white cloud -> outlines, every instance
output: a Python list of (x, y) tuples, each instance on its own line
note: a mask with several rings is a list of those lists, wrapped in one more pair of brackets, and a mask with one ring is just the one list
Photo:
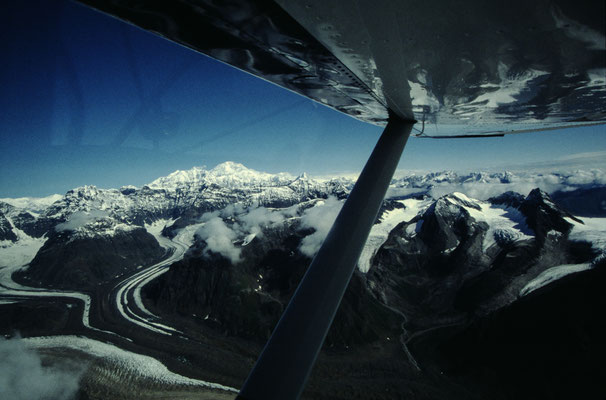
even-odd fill
[(606, 184), (606, 170), (598, 169), (594, 169), (590, 170), (577, 170), (571, 173), (566, 177), (565, 182), (570, 185), (580, 186), (583, 185), (602, 185)]
[(217, 212), (204, 214), (202, 218), (205, 224), (195, 232), (199, 237), (207, 243), (207, 247), (205, 251), (211, 251), (222, 255), (230, 260), (234, 264), (240, 261), (241, 249), (235, 246), (233, 242), (237, 239), (237, 235), (217, 214)]
[(263, 207), (259, 207), (250, 210), (239, 218), (241, 222), (244, 233), (254, 234), (258, 236), (262, 235), (262, 229), (266, 227), (270, 227), (283, 222), (285, 220), (285, 216), (282, 212), (276, 211), (272, 211)]
[[(296, 216), (299, 210), (298, 205), (283, 209), (270, 209), (263, 207), (255, 207), (247, 208), (241, 204), (228, 205), (224, 210), (205, 213), (200, 220), (205, 224), (196, 231), (197, 236), (207, 243), (206, 254), (210, 251), (220, 254), (234, 263), (241, 261), (241, 247), (235, 244), (241, 239), (246, 244), (255, 237), (263, 236), (263, 229), (281, 224), (288, 218)], [(301, 217), (301, 228), (313, 228), (315, 232), (303, 239), (300, 246), (300, 251), (311, 258), (316, 254), (329, 231), (343, 203), (335, 198), (331, 197), (326, 200), (318, 201), (315, 206), (306, 210)]]
[(78, 389), (82, 370), (74, 370), (74, 367), (61, 366), (43, 367), (41, 360), (37, 353), (25, 347), (20, 338), (9, 340), (0, 337), (0, 398), (15, 400), (44, 400), (48, 399), (59, 400), (66, 400), (73, 399)]
[[(219, 211), (205, 213), (199, 220), (205, 224), (195, 232), (207, 245), (207, 251), (218, 253), (229, 259), (233, 264), (241, 261), (241, 248), (235, 244), (240, 238), (246, 238), (243, 242), (249, 242), (256, 236), (262, 236), (264, 228), (271, 227), (284, 222), (286, 218), (296, 215), (298, 207), (294, 206), (285, 209), (271, 210), (264, 207), (255, 207), (247, 208), (241, 204), (232, 204)], [(231, 220), (231, 223), (226, 223), (225, 220)]]
[(329, 197), (327, 200), (318, 202), (315, 206), (305, 211), (301, 218), (301, 227), (306, 228), (311, 228), (316, 229), (314, 233), (305, 237), (302, 241), (299, 250), (307, 256), (312, 257), (317, 253), (331, 228), (344, 203), (333, 197)]
[(602, 185), (606, 185), (606, 170), (598, 169), (587, 170), (582, 169), (572, 170), (567, 170), (535, 171), (527, 173), (517, 173), (511, 175), (508, 183), (502, 183), (496, 179), (486, 179), (485, 181), (432, 183), (429, 193), (432, 197), (437, 198), (453, 192), (460, 192), (470, 197), (481, 200), (485, 200), (491, 197), (497, 196), (507, 191), (512, 191), (517, 192), (523, 195), (527, 195), (531, 190), (537, 187), (548, 193), (571, 190), (584, 186)]
[(247, 210), (246, 206), (241, 203), (237, 203), (233, 204), (230, 204), (222, 210), (220, 212), (216, 212), (218, 216), (219, 214), (225, 217), (231, 217), (245, 213)]

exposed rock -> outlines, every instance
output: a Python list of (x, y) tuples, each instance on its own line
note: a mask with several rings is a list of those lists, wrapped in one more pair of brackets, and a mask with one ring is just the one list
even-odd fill
[(165, 250), (160, 247), (154, 237), (141, 228), (124, 230), (118, 229), (111, 235), (83, 236), (71, 231), (60, 232), (50, 237), (32, 261), (28, 269), (17, 273), (15, 277), (34, 286), (51, 286), (59, 288), (79, 290), (93, 288), (100, 283), (143, 266), (159, 261), (165, 254)]
[[(411, 333), (445, 324), (462, 323), (475, 315), (485, 315), (515, 301), (521, 288), (541, 272), (552, 266), (591, 261), (596, 255), (591, 249), (568, 241), (565, 233), (559, 234), (555, 228), (569, 228), (564, 218), (569, 216), (568, 212), (553, 207), (544, 193), (535, 192), (522, 204), (527, 214), (533, 216), (534, 226), (545, 232), (541, 240), (537, 238), (511, 235), (503, 237), (509, 230), (495, 230), (495, 244), (485, 252), (483, 246), (489, 227), (485, 221), (476, 221), (469, 211), (481, 209), (480, 204), (461, 195), (453, 194), (440, 198), (423, 214), (406, 223), (401, 224), (391, 232), (389, 238), (378, 252), (367, 275), (369, 285), (376, 297), (387, 304), (405, 312), (409, 319), (406, 325)], [(520, 197), (508, 194), (507, 199)]]
[(606, 317), (599, 310), (606, 308), (606, 298), (603, 294), (603, 288), (606, 281), (606, 263), (602, 262), (593, 269), (568, 276), (491, 314), (476, 320), (468, 326), (449, 336), (426, 338), (425, 343), (413, 343), (413, 348), (419, 356), (429, 357), (445, 375), (482, 394), (484, 398), (499, 399), (526, 399), (549, 398), (557, 399), (580, 398), (600, 398), (604, 393), (606, 347), (603, 340), (606, 335)]
[(526, 216), (527, 224), (535, 233), (538, 241), (541, 242), (545, 240), (547, 233), (554, 230), (567, 235), (572, 228), (572, 224), (564, 220), (567, 217), (579, 222), (582, 222), (566, 211), (557, 206), (551, 199), (547, 193), (537, 188), (531, 191), (519, 208), (522, 213)]
[(488, 200), (491, 204), (498, 205), (503, 205), (508, 207), (519, 208), (524, 201), (525, 197), (519, 193), (511, 191), (507, 191), (501, 195), (489, 198)]
[(389, 238), (376, 255), (374, 263), (367, 275), (369, 286), (377, 298), (389, 305), (405, 313), (408, 318), (407, 329), (423, 329), (444, 318), (448, 319), (459, 318), (453, 306), (458, 290), (465, 281), (487, 269), (491, 261), (482, 253), (482, 241), (488, 227), (484, 222), (475, 221), (467, 210), (465, 204), (471, 205), (467, 200), (462, 201), (456, 196), (449, 195), (439, 199), (421, 215), (406, 223), (400, 224), (390, 234)]
[[(198, 247), (189, 252), (189, 257), (171, 266), (170, 271), (148, 286), (144, 292), (158, 309), (167, 313), (178, 313), (184, 316), (196, 315), (200, 322), (227, 335), (255, 340), (262, 344), (267, 340), (310, 262), (309, 258), (302, 255), (298, 250), (302, 238), (311, 232), (298, 230), (298, 223), (286, 223), (273, 229), (267, 229), (243, 248), (243, 261), (234, 265), (225, 258), (217, 254), (204, 255), (205, 242), (198, 243)], [(326, 342), (329, 347), (343, 347), (369, 343), (388, 336), (397, 337), (401, 317), (374, 299), (366, 289), (364, 276), (356, 271), (342, 302)]]
[(0, 241), (8, 241), (15, 242), (17, 241), (17, 237), (15, 233), (13, 232), (11, 224), (1, 211), (0, 213)]

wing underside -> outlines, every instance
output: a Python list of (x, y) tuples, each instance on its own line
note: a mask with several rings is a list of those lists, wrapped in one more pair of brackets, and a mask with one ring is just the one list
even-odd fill
[(158, 1), (78, 0), (83, 3), (309, 98), (363, 121), (384, 126), (391, 111), (403, 119), (423, 122), (420, 136), (433, 137), (490, 136), (606, 122), (606, 23), (604, 2), (582, 1), (498, 2), (470, 1), (463, 4), (377, 0), (357, 0), (346, 3), (315, 0), (300, 1), (190, 0)]

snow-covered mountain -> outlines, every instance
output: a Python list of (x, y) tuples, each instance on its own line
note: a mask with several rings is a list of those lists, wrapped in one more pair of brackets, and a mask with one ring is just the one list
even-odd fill
[(171, 191), (182, 190), (192, 190), (207, 185), (215, 185), (226, 188), (233, 189), (272, 187), (288, 186), (296, 178), (289, 174), (285, 173), (271, 174), (250, 169), (241, 164), (233, 162), (225, 162), (209, 170), (199, 167), (195, 167), (189, 170), (181, 171), (183, 170), (176, 171), (165, 177), (158, 178), (146, 186), (155, 189), (163, 189)]
[[(239, 203), (249, 206), (285, 207), (316, 198), (333, 195), (343, 199), (354, 184), (354, 180), (345, 178), (314, 179), (305, 174), (294, 176), (286, 173), (272, 174), (251, 170), (240, 164), (226, 161), (209, 170), (199, 167), (184, 171), (176, 171), (165, 177), (161, 177), (142, 187), (126, 186), (119, 189), (102, 189), (91, 186), (84, 186), (69, 191), (63, 196), (55, 195), (40, 199), (27, 198), (13, 199), (0, 199), (0, 240), (10, 240), (10, 224), (34, 237), (40, 237), (59, 224), (67, 224), (73, 228), (83, 228), (90, 222), (102, 219), (111, 219), (116, 224), (143, 225), (161, 219), (174, 219), (198, 216), (205, 212), (221, 209), (230, 204)], [(389, 193), (390, 197), (408, 197), (412, 194), (424, 194), (437, 199), (443, 195), (456, 191), (484, 201), (509, 190), (525, 194), (537, 186), (552, 194), (557, 192), (568, 193), (578, 188), (600, 190), (606, 183), (606, 174), (597, 169), (588, 171), (576, 171), (569, 173), (515, 173), (511, 172), (458, 174), (452, 171), (407, 175), (393, 181)], [(606, 204), (585, 204), (599, 213), (600, 209), (606, 213)], [(560, 194), (559, 198), (565, 201), (573, 194)]]
[(0, 203), (5, 203), (10, 205), (18, 209), (26, 210), (31, 213), (38, 214), (43, 211), (56, 201), (60, 200), (63, 196), (59, 194), (54, 194), (49, 196), (40, 198), (27, 197), (19, 198), (0, 198)]
[[(226, 162), (210, 170), (196, 168), (186, 171), (177, 171), (140, 188), (130, 186), (117, 189), (102, 189), (92, 186), (84, 186), (68, 191), (64, 196), (48, 198), (46, 202), (21, 200), (0, 203), (0, 253), (14, 252), (19, 248), (21, 262), (31, 265), (30, 273), (37, 280), (51, 280), (53, 284), (61, 285), (65, 273), (42, 271), (45, 265), (70, 266), (88, 264), (99, 265), (95, 278), (112, 276), (114, 272), (150, 263), (163, 255), (156, 239), (144, 228), (160, 221), (172, 221), (164, 234), (170, 236), (184, 227), (198, 223), (203, 214), (223, 209), (235, 203), (242, 207), (287, 207), (318, 198), (346, 196), (350, 188), (343, 180), (316, 181), (305, 175), (296, 177), (288, 174), (271, 174), (255, 171), (233, 162)], [(87, 278), (87, 273), (76, 280), (69, 278), (70, 286), (77, 286), (79, 282), (97, 282)], [(38, 242), (29, 239), (43, 240), (44, 246), (40, 249)], [(21, 246), (34, 241), (36, 246)], [(91, 248), (90, 241), (95, 239), (96, 245)]]
[(448, 171), (405, 174), (393, 180), (392, 184), (401, 187), (409, 187), (426, 188), (437, 185), (458, 184), (496, 184), (509, 185), (520, 184), (541, 185), (548, 184), (552, 188), (561, 185), (560, 190), (565, 186), (573, 187), (606, 185), (606, 172), (598, 168), (586, 170), (538, 171), (516, 171), (488, 172), (482, 171), (463, 173), (458, 173), (454, 171)]
[[(40, 206), (44, 203), (22, 199), (14, 200), (8, 199), (0, 203), (0, 240), (11, 240), (9, 217), (14, 226), (37, 238), (54, 229), (77, 231), (82, 235), (86, 232), (93, 234), (97, 233), (95, 222), (105, 220), (107, 224), (119, 225), (124, 224), (142, 226), (160, 219), (177, 219), (186, 215), (195, 217), (204, 212), (220, 209), (230, 204), (259, 205), (271, 207), (284, 207), (314, 198), (332, 195), (344, 197), (350, 188), (350, 183), (342, 180), (316, 181), (304, 174), (298, 177), (283, 173), (271, 174), (254, 171), (234, 162), (226, 162), (210, 170), (197, 167), (187, 171), (177, 171), (140, 188), (129, 186), (118, 189), (101, 189), (94, 186), (85, 186), (74, 189), (59, 197), (54, 196), (46, 200), (45, 208)], [(29, 227), (34, 220), (36, 229)], [(55, 200), (49, 204), (50, 199)]]
[[(414, 382), (422, 388), (438, 388), (431, 398), (492, 398), (489, 387), (502, 381), (498, 374), (517, 380), (516, 369), (502, 370), (501, 364), (492, 365), (488, 375), (478, 379), (487, 360), (475, 361), (459, 371), (459, 365), (481, 354), (467, 343), (482, 342), (487, 353), (500, 349), (494, 341), (506, 327), (532, 323), (544, 315), (559, 322), (547, 332), (558, 343), (565, 340), (558, 332), (576, 332), (570, 337), (579, 344), (596, 332), (584, 329), (596, 316), (587, 310), (600, 298), (606, 259), (606, 190), (599, 171), (571, 173), (464, 173), (444, 172), (405, 176), (394, 180), (367, 242), (327, 340), (327, 347), (341, 355), (360, 349), (353, 359), (368, 376), (376, 376), (378, 364), (385, 375), (372, 380), (377, 387)], [(182, 251), (161, 274), (146, 277), (135, 299), (159, 320), (183, 329), (192, 326), (211, 337), (220, 337), (244, 364), (251, 360), (241, 341), (262, 346), (332, 224), (355, 181), (345, 178), (315, 179), (307, 175), (271, 174), (252, 170), (231, 161), (209, 170), (202, 168), (174, 172), (139, 188), (102, 189), (91, 186), (76, 188), (59, 197), (38, 201), (4, 199), (0, 204), (0, 278), (12, 275), (20, 284), (91, 293), (112, 287), (171, 256), (170, 244), (183, 246)], [(545, 298), (571, 310), (575, 318), (557, 319), (558, 311), (540, 302)], [(512, 365), (522, 358), (547, 369), (530, 351), (524, 354), (511, 350)], [(466, 376), (465, 380), (451, 375), (444, 381), (440, 372), (450, 368)], [(319, 361), (323, 372), (341, 368)], [(465, 356), (450, 357), (460, 349), (466, 349)], [(550, 377), (537, 373), (541, 383)]]
[[(272, 174), (255, 171), (235, 162), (225, 162), (211, 169), (197, 167), (184, 171), (176, 171), (165, 177), (161, 177), (140, 188), (129, 186), (118, 189), (102, 189), (91, 186), (84, 186), (69, 191), (63, 196), (54, 195), (41, 199), (5, 199), (0, 202), (0, 251), (4, 251), (20, 240), (30, 238), (40, 240), (47, 239), (59, 234), (65, 238), (67, 244), (88, 238), (109, 238), (118, 234), (123, 235), (159, 221), (170, 221), (163, 234), (173, 236), (179, 229), (198, 223), (205, 213), (222, 210), (231, 205), (237, 204), (245, 209), (258, 207), (273, 208), (284, 208), (331, 196), (344, 199), (355, 182), (348, 178), (314, 179), (305, 174), (294, 176), (286, 173)], [(363, 271), (368, 270), (373, 256), (395, 225), (416, 216), (414, 197), (427, 199), (421, 204), (428, 207), (428, 201), (456, 191), (484, 202), (513, 188), (526, 195), (534, 187), (545, 187), (561, 201), (572, 207), (579, 204), (580, 191), (592, 190), (592, 196), (584, 196), (583, 205), (595, 217), (606, 213), (603, 185), (606, 181), (600, 169), (570, 173), (543, 173), (539, 174), (506, 172), (457, 174), (451, 171), (403, 176), (393, 181), (387, 197), (409, 203), (392, 203), (399, 207), (384, 214), (371, 233), (368, 244), (361, 257), (360, 264)], [(475, 217), (495, 223), (494, 212), (486, 208), (477, 210)], [(492, 228), (504, 235), (512, 234), (499, 228)]]

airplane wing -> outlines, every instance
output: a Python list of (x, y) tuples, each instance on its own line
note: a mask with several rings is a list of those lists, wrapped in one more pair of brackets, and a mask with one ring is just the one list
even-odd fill
[(83, 3), (309, 98), (363, 121), (378, 125), (386, 125), (389, 109), (402, 119), (419, 121), (418, 134), (429, 137), (495, 136), (510, 133), (570, 127), (606, 122), (606, 14), (604, 2), (555, 0), (498, 2), (474, 0), (455, 4), (445, 1), (420, 3), (411, 1), (361, 0), (343, 2), (312, 0), (300, 1), (284, 0), (270, 1), (230, 0), (217, 2), (209, 0), (137, 1), (113, 0), (78, 0)]

